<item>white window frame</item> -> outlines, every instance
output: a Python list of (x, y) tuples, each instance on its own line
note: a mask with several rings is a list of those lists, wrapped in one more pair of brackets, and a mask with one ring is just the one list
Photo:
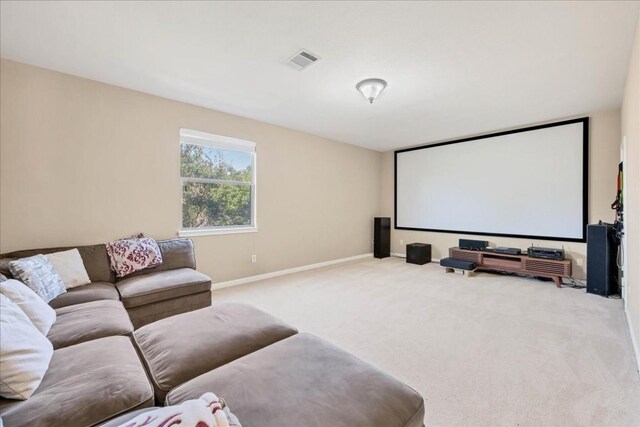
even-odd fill
[[(213, 134), (195, 130), (187, 129), (180, 129), (180, 137), (179, 148), (184, 143), (193, 145), (197, 145), (216, 148), (226, 150), (248, 152), (252, 154), (252, 178), (251, 183), (248, 183), (213, 179), (193, 178), (183, 177), (180, 168), (181, 192), (181, 209), (180, 230), (177, 234), (182, 237), (223, 234), (250, 233), (258, 231), (257, 222), (257, 175), (256, 168), (257, 164), (256, 147), (255, 142)], [(185, 182), (197, 182), (219, 184), (232, 183), (242, 185), (249, 185), (251, 188), (251, 224), (249, 225), (207, 227), (197, 228), (183, 228), (183, 193)]]

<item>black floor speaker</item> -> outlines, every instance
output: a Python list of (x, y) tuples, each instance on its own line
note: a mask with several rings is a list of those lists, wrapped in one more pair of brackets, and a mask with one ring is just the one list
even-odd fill
[(390, 218), (386, 217), (376, 217), (374, 220), (374, 257), (379, 258), (383, 258), (390, 257), (390, 232), (391, 228), (390, 223)]
[(603, 296), (607, 296), (619, 293), (617, 258), (618, 244), (613, 226), (609, 224), (587, 225), (587, 292)]

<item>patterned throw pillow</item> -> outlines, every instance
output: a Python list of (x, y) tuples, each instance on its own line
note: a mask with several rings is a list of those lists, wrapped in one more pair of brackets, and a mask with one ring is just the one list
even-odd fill
[(158, 427), (178, 425), (186, 426), (209, 427), (242, 427), (238, 419), (229, 409), (223, 399), (219, 398), (212, 392), (207, 392), (197, 399), (187, 400), (178, 405), (170, 406), (159, 408), (145, 412), (119, 426), (120, 427)]
[(42, 298), (45, 302), (49, 302), (58, 296), (66, 292), (66, 289), (60, 275), (44, 255), (40, 254), (26, 258), (22, 258), (9, 263), (9, 268), (13, 277), (26, 285)]
[(106, 248), (110, 259), (111, 269), (115, 272), (117, 277), (122, 277), (141, 270), (154, 267), (163, 263), (161, 252), (157, 243), (153, 238), (129, 238), (107, 243)]

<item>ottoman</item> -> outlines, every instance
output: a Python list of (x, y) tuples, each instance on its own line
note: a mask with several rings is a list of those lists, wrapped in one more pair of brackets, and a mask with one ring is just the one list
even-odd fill
[(440, 260), (440, 265), (444, 267), (446, 272), (461, 272), (465, 277), (470, 277), (471, 273), (475, 271), (476, 267), (476, 263), (472, 261), (467, 260), (463, 260), (451, 258), (444, 258)]
[(134, 332), (134, 340), (150, 375), (157, 401), (162, 402), (169, 391), (180, 384), (246, 355), (297, 333), (296, 329), (284, 323), (278, 319), (249, 305), (232, 303), (221, 303), (202, 309), (166, 318), (147, 325)]
[(414, 390), (396, 379), (322, 339), (306, 333), (300, 333), (255, 352), (196, 378), (174, 389), (167, 395), (166, 405), (175, 405), (189, 399), (198, 398), (205, 392), (210, 391), (223, 398), (244, 427), (354, 427), (422, 427), (424, 420), (424, 403), (422, 397)]

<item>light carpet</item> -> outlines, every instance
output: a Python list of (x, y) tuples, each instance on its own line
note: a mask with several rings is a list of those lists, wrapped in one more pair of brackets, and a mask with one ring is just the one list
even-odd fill
[(311, 332), (328, 340), (398, 378), (418, 391), (425, 399), (427, 426), (640, 426), (640, 384), (621, 301), (588, 294), (583, 290), (567, 287), (558, 290), (553, 283), (528, 278), (482, 273), (470, 278), (446, 273), (437, 264), (413, 265), (395, 257), (381, 260), (369, 259), (288, 275), (213, 292), (214, 302), (231, 301), (250, 303), (296, 326), (301, 331)]

